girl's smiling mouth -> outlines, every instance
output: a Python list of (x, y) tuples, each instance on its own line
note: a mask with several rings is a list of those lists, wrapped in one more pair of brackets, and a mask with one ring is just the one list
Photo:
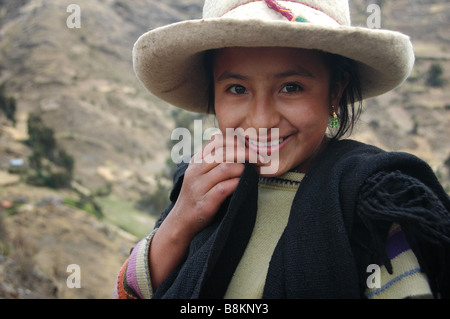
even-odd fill
[(287, 143), (290, 139), (291, 135), (284, 137), (280, 138), (270, 139), (266, 137), (254, 139), (246, 138), (246, 146), (260, 154), (267, 155), (280, 151)]

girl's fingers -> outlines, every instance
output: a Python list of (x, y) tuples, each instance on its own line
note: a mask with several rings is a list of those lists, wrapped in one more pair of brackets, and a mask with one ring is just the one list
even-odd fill
[(205, 198), (207, 201), (211, 203), (212, 207), (211, 206), (212, 211), (217, 211), (224, 200), (234, 192), (237, 187), (241, 177), (235, 177), (237, 178), (228, 179), (217, 184), (206, 193)]
[(235, 163), (221, 163), (215, 165), (212, 169), (202, 174), (197, 174), (197, 170), (189, 168), (188, 169), (185, 176), (186, 184), (191, 194), (190, 197), (199, 200), (203, 200), (205, 195), (206, 194), (217, 185), (225, 181), (236, 178), (240, 178), (244, 170), (244, 165)]
[(231, 140), (223, 140), (221, 136), (217, 136), (202, 149), (201, 155), (200, 153), (195, 154), (190, 164), (185, 177), (189, 181), (200, 183), (197, 190), (205, 193), (218, 184), (223, 181), (241, 176), (243, 171), (243, 163), (248, 162), (250, 158), (250, 150), (246, 148), (244, 143)]
[(208, 166), (203, 166), (204, 172), (210, 170), (216, 166), (213, 164), (228, 163), (243, 163), (248, 162), (257, 164), (261, 164), (264, 159), (259, 156), (255, 151), (246, 147), (245, 140), (235, 136), (225, 137), (219, 134), (214, 136), (213, 139), (204, 146), (201, 152), (196, 153), (191, 160), (191, 163), (201, 164), (204, 163), (214, 165)]
[[(223, 194), (230, 195), (234, 190), (237, 185), (236, 181), (238, 181), (243, 172), (245, 162), (256, 163), (261, 162), (256, 152), (246, 147), (244, 140), (238, 140), (236, 137), (226, 138), (222, 135), (215, 135), (213, 139), (204, 146), (201, 152), (194, 155), (185, 174), (185, 178), (186, 184), (190, 185), (189, 193), (191, 197), (197, 200), (204, 200), (206, 195), (210, 192), (213, 194)], [(213, 195), (213, 198), (222, 199), (226, 199), (218, 195)], [(237, 179), (233, 182), (229, 182), (229, 180)]]

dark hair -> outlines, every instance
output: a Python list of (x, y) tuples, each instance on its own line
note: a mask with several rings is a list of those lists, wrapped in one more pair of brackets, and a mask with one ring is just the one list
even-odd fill
[[(330, 71), (330, 101), (332, 92), (334, 92), (346, 82), (348, 82), (342, 94), (339, 106), (339, 127), (330, 139), (340, 139), (347, 133), (351, 134), (356, 122), (361, 114), (362, 106), (362, 92), (356, 64), (353, 60), (336, 54), (326, 53), (325, 55)], [(215, 114), (215, 109), (214, 104), (215, 100), (213, 70), (214, 56), (215, 50), (210, 50), (205, 52), (204, 61), (204, 66), (209, 78), (208, 85), (208, 99), (207, 114)]]
[(213, 70), (214, 64), (214, 59), (215, 51), (217, 50), (209, 50), (205, 52), (205, 53), (203, 61), (204, 61), (204, 69), (208, 78), (207, 96), (208, 96), (207, 114), (215, 114), (215, 99), (214, 76)]
[(339, 128), (331, 138), (334, 139), (338, 139), (342, 137), (347, 133), (351, 134), (356, 123), (362, 111), (362, 91), (356, 64), (355, 61), (339, 55), (327, 53), (326, 56), (328, 62), (330, 73), (330, 95), (346, 82), (347, 84), (342, 94), (339, 105)]

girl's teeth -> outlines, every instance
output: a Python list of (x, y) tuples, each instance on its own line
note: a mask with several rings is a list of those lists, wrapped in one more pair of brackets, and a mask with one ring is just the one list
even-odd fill
[(249, 141), (250, 143), (259, 147), (261, 147), (276, 146), (280, 144), (284, 141), (284, 138), (280, 139), (277, 139), (272, 141), (266, 142), (260, 142), (253, 140), (249, 139)]

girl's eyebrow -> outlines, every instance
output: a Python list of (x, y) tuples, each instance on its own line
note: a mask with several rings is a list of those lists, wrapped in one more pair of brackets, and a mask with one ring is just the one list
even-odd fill
[(298, 68), (294, 70), (290, 70), (280, 73), (274, 75), (275, 78), (285, 78), (293, 76), (298, 76), (311, 78), (315, 78), (312, 73), (301, 67), (298, 67)]
[(246, 80), (249, 78), (245, 76), (240, 74), (235, 73), (231, 73), (227, 71), (226, 71), (220, 75), (217, 79), (216, 81), (219, 82), (230, 79), (242, 80)]

